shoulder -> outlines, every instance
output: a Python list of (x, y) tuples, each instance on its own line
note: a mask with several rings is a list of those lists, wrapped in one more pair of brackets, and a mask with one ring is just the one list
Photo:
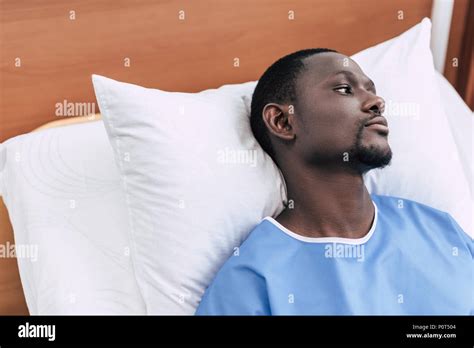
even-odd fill
[(425, 204), (409, 199), (397, 196), (391, 196), (383, 195), (371, 194), (372, 199), (377, 205), (382, 207), (391, 209), (395, 208), (398, 209), (409, 208), (413, 209), (415, 208), (423, 211), (439, 215), (447, 214), (442, 211)]
[[(453, 217), (448, 213), (425, 204), (412, 200), (400, 197), (378, 195), (372, 194), (371, 196), (374, 202), (377, 206), (380, 214), (386, 223), (399, 226), (400, 229), (414, 231), (427, 240), (429, 239), (456, 245), (468, 250), (471, 255), (473, 254), (473, 240), (459, 225)], [(411, 233), (412, 238), (416, 237)]]
[(443, 222), (451, 224), (450, 219), (452, 219), (448, 213), (425, 204), (405, 198), (394, 196), (385, 196), (372, 194), (371, 196), (378, 209), (384, 213), (389, 214), (393, 214), (401, 216), (410, 216), (410, 218), (417, 217), (424, 217), (430, 220), (439, 220), (439, 222)]
[(242, 244), (238, 247), (234, 248), (232, 255), (227, 261), (222, 268), (221, 271), (227, 271), (231, 269), (250, 269), (256, 272), (264, 272), (265, 266), (271, 255), (278, 252), (282, 248), (286, 247), (280, 233), (276, 229), (274, 225), (266, 219), (263, 219), (258, 225), (254, 227)]
[(238, 248), (234, 249), (232, 256), (228, 259), (217, 273), (214, 279), (210, 285), (206, 290), (195, 314), (202, 315), (257, 315), (270, 314), (270, 310), (268, 300), (266, 279), (261, 266), (264, 261), (260, 251), (265, 247), (265, 241), (266, 225), (263, 220), (258, 226), (254, 228), (242, 245)]
[(267, 283), (268, 276), (274, 267), (275, 260), (281, 260), (287, 249), (288, 243), (283, 234), (278, 232), (272, 223), (264, 219), (250, 232), (247, 238), (238, 248), (234, 248), (233, 253), (220, 269), (209, 286), (206, 290), (198, 308), (196, 314), (201, 315), (210, 314), (255, 315), (270, 314), (271, 312), (268, 298)]

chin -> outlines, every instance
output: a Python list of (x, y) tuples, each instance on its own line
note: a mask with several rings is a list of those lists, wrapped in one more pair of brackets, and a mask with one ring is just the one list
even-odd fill
[(364, 168), (364, 172), (372, 169), (379, 168), (383, 168), (391, 163), (392, 156), (392, 152), (390, 147), (387, 142), (384, 146), (373, 144), (367, 147), (358, 148), (357, 157)]

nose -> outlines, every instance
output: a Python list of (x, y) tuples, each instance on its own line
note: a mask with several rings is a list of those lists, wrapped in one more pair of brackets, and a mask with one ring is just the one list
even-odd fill
[(385, 103), (384, 99), (376, 95), (372, 94), (371, 94), (364, 103), (362, 107), (362, 108), (364, 112), (372, 113), (376, 115), (381, 115), (384, 111), (385, 107)]

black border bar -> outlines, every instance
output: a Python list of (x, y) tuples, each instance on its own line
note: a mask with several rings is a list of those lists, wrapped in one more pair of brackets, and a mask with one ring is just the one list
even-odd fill
[[(42, 345), (57, 346), (64, 344), (137, 345), (166, 343), (171, 344), (273, 344), (277, 343), (290, 345), (301, 344), (343, 344), (347, 345), (368, 344), (383, 344), (425, 346), (473, 347), (474, 339), (473, 316), (283, 316), (265, 317), (229, 316), (225, 317), (215, 316), (58, 316), (0, 316), (0, 347), (6, 348), (18, 345), (29, 346), (38, 343)], [(20, 326), (26, 327), (26, 322), (31, 331), (32, 325), (55, 325), (55, 338), (52, 342), (46, 337), (19, 337)], [(416, 337), (407, 337), (415, 334), (422, 336)]]

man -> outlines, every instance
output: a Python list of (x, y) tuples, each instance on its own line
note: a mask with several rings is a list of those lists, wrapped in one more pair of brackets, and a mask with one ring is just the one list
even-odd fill
[(291, 314), (335, 314), (470, 314), (473, 310), (472, 265), (473, 243), (449, 214), (415, 202), (395, 197), (370, 195), (364, 185), (363, 174), (374, 168), (382, 168), (390, 163), (392, 154), (388, 141), (387, 120), (382, 116), (385, 101), (376, 94), (375, 86), (356, 63), (346, 56), (329, 49), (309, 49), (296, 52), (278, 60), (263, 74), (254, 92), (251, 107), (251, 126), (257, 141), (278, 165), (285, 179), (290, 205), (275, 219), (267, 216), (252, 232), (240, 248), (223, 266), (207, 290), (196, 314), (268, 315)]

